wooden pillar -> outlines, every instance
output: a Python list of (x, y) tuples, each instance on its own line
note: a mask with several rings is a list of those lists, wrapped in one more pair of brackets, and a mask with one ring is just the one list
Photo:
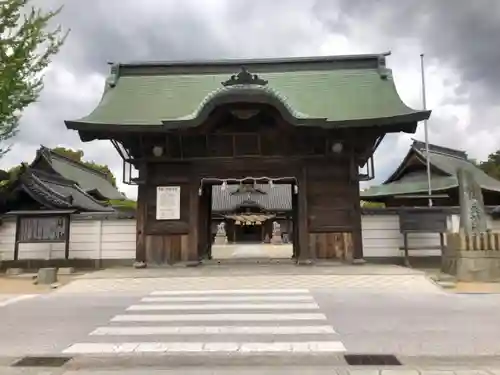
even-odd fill
[(298, 231), (299, 252), (298, 259), (298, 263), (310, 261), (313, 255), (310, 252), (309, 242), (308, 217), (307, 190), (307, 168), (304, 164), (300, 169), (298, 180), (298, 223), (297, 227)]
[(212, 185), (205, 185), (205, 191), (207, 204), (206, 208), (207, 212), (207, 225), (204, 229), (206, 236), (207, 241), (206, 244), (205, 254), (208, 259), (212, 259), (211, 253), (212, 247), (213, 238), (212, 233)]
[(298, 196), (295, 192), (295, 185), (291, 185), (292, 191), (292, 238), (293, 253), (292, 258), (297, 259), (299, 253), (298, 226)]
[(182, 255), (182, 260), (184, 261), (191, 262), (198, 261), (198, 257), (199, 225), (199, 210), (200, 206), (199, 203), (200, 199), (199, 192), (199, 178), (192, 177), (189, 186), (189, 238), (187, 247)]
[(198, 236), (199, 236), (197, 249), (198, 255), (198, 259), (201, 259), (205, 257), (207, 252), (207, 247), (209, 239), (208, 234), (207, 227), (210, 221), (208, 206), (210, 202), (209, 200), (210, 198), (207, 193), (207, 187), (206, 185), (202, 187), (201, 195), (199, 198), (199, 205), (198, 228)]
[(70, 238), (71, 218), (71, 214), (67, 214), (65, 218), (65, 259), (67, 260), (69, 259), (70, 243)]
[(350, 164), (351, 165), (350, 172), (350, 180), (352, 192), (353, 215), (352, 219), (353, 229), (352, 235), (353, 251), (353, 262), (358, 263), (363, 262), (363, 250), (361, 216), (361, 206), (360, 191), (359, 174), (358, 167), (355, 158), (355, 154), (351, 153)]
[(146, 238), (145, 231), (147, 216), (147, 206), (146, 197), (147, 199), (146, 185), (141, 183), (138, 187), (138, 193), (136, 215), (136, 262), (141, 262), (146, 263)]

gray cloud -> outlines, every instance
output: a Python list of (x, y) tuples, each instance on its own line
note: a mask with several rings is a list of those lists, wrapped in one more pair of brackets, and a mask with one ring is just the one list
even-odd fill
[[(430, 123), (432, 141), (451, 146), (470, 148), (471, 154), (483, 157), (485, 146), (479, 139), (480, 131), (466, 137), (464, 132), (472, 128), (492, 130), (488, 146), (494, 148), (500, 133), (493, 130), (500, 112), (495, 105), (499, 98), (500, 76), (500, 50), (497, 46), (500, 35), (500, 2), (496, 0), (406, 0), (299, 0), (279, 1), (257, 0), (217, 0), (213, 1), (185, 0), (89, 0), (84, 1), (34, 0), (41, 6), (54, 9), (64, 3), (65, 7), (56, 22), (72, 30), (66, 43), (47, 74), (45, 89), (40, 100), (26, 111), (14, 149), (1, 163), (7, 165), (30, 159), (40, 142), (48, 146), (63, 145), (85, 149), (86, 158), (110, 165), (120, 179), (122, 162), (108, 142), (80, 143), (77, 134), (65, 129), (63, 121), (84, 116), (96, 106), (103, 90), (108, 61), (203, 59), (239, 57), (290, 56), (320, 54), (332, 36), (346, 37), (353, 51), (377, 52), (391, 49), (396, 52), (389, 62), (395, 69), (397, 86), (405, 88), (409, 83), (399, 78), (399, 71), (407, 69), (415, 76), (419, 74), (416, 59), (421, 51), (425, 51), (430, 68), (452, 69), (458, 80), (443, 81), (448, 96), (442, 100)], [(385, 178), (405, 154), (410, 141), (401, 141), (401, 136), (391, 136), (386, 138), (377, 153), (377, 181)], [(457, 106), (470, 109), (469, 118), (464, 120), (461, 113), (454, 113)], [(327, 50), (336, 53), (337, 45), (332, 45)], [(416, 137), (422, 138), (423, 132), (420, 128)], [(411, 84), (420, 82), (417, 77)]]

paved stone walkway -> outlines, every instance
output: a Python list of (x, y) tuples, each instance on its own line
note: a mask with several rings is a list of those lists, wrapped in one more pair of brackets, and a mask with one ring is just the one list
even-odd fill
[(229, 259), (252, 258), (266, 258), (270, 259), (275, 258), (291, 258), (293, 254), (293, 246), (290, 244), (275, 245), (269, 244), (230, 244), (226, 245), (212, 245), (212, 257), (215, 259)]
[(225, 276), (288, 275), (335, 275), (339, 276), (346, 275), (382, 275), (386, 276), (397, 275), (427, 275), (423, 271), (395, 265), (367, 264), (363, 265), (354, 265), (332, 262), (324, 262), (318, 261), (312, 266), (298, 266), (289, 262), (291, 261), (286, 261), (279, 263), (236, 263), (232, 264), (223, 262), (220, 265), (214, 262), (209, 265), (202, 265), (198, 267), (171, 266), (159, 267), (151, 267), (144, 269), (135, 269), (131, 267), (117, 267), (91, 272), (81, 275), (75, 277), (75, 279), (106, 279), (129, 278), (154, 278), (177, 277), (196, 277)]
[(412, 274), (408, 275), (267, 275), (245, 276), (224, 276), (176, 277), (96, 279), (83, 279), (75, 280), (55, 293), (83, 293), (106, 292), (141, 292), (157, 290), (186, 290), (268, 288), (286, 289), (307, 288), (356, 288), (371, 291), (414, 292), (443, 293), (443, 291), (423, 274)]

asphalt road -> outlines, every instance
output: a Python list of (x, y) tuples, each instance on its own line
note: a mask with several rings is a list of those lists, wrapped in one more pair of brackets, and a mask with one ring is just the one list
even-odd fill
[[(189, 334), (168, 332), (158, 335), (151, 332), (151, 327), (163, 326), (178, 327), (173, 321), (154, 322), (140, 321), (109, 322), (117, 316), (127, 315), (164, 314), (183, 315), (193, 313), (207, 312), (203, 306), (215, 308), (208, 313), (225, 314), (251, 314), (246, 322), (209, 321), (184, 322), (180, 325), (204, 327), (236, 325), (243, 326), (254, 326), (252, 317), (262, 313), (281, 316), (285, 321), (287, 315), (314, 314), (325, 314), (326, 321), (293, 320), (285, 322), (287, 326), (308, 327), (315, 325), (331, 327), (332, 332), (321, 332), (318, 340), (318, 331), (307, 332), (292, 331), (279, 337), (280, 341), (322, 341), (327, 333), (331, 333), (325, 341), (342, 343), (347, 353), (391, 354), (406, 356), (500, 355), (500, 324), (498, 312), (500, 307), (500, 295), (457, 295), (441, 293), (371, 293), (349, 290), (312, 289), (310, 293), (300, 294), (290, 301), (281, 296), (281, 300), (268, 296), (262, 308), (247, 309), (255, 301), (238, 300), (236, 308), (226, 299), (211, 301), (188, 301), (180, 295), (180, 301), (141, 301), (151, 297), (150, 293), (142, 293), (110, 295), (106, 293), (84, 294), (50, 294), (20, 301), (0, 308), (0, 356), (14, 356), (59, 354), (75, 343), (130, 342), (205, 342), (209, 341), (238, 342), (255, 341), (263, 337), (262, 333), (269, 333), (272, 337), (266, 338), (265, 342), (276, 341), (276, 332), (272, 330), (255, 334), (251, 331), (227, 332), (205, 332), (199, 328)], [(95, 329), (109, 326), (128, 327), (150, 327), (149, 331), (132, 333), (120, 332), (118, 336), (105, 332), (101, 335), (88, 335)], [(262, 321), (257, 325), (271, 326), (284, 325), (280, 320)], [(142, 305), (161, 305), (159, 310), (140, 310)], [(189, 304), (202, 305), (199, 310), (191, 311)], [(129, 310), (131, 305), (139, 306), (139, 310)]]

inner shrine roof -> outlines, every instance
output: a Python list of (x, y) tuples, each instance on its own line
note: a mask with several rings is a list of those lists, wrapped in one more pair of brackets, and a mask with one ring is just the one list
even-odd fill
[(78, 120), (66, 122), (67, 128), (81, 130), (105, 130), (111, 127), (126, 130), (140, 131), (150, 129), (165, 130), (197, 126), (202, 123), (215, 107), (223, 104), (242, 103), (269, 104), (277, 108), (287, 121), (296, 126), (321, 126), (327, 128), (345, 126), (361, 126), (414, 123), (429, 117), (430, 111), (414, 110), (405, 105), (397, 92), (391, 70), (386, 67), (386, 53), (372, 55), (334, 56), (302, 58), (253, 60), (240, 60), (113, 64), (101, 100), (92, 113)]

